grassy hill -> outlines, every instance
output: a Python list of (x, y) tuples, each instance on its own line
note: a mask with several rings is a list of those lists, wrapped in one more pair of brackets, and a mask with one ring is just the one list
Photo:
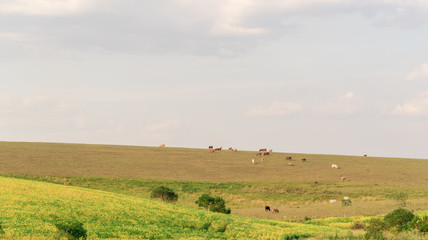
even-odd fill
[(289, 236), (319, 236), (344, 231), (336, 227), (280, 222), (245, 218), (209, 212), (118, 194), (94, 190), (34, 181), (11, 178), (0, 177), (0, 205), (2, 209), (0, 216), (0, 224), (5, 233), (0, 234), (0, 238), (9, 239), (53, 239), (58, 235), (54, 222), (65, 219), (76, 219), (83, 223), (88, 232), (88, 239), (110, 238), (131, 239), (252, 239), (283, 239)]
[[(232, 215), (279, 220), (299, 220), (305, 217), (320, 218), (346, 215), (351, 216), (384, 214), (398, 206), (393, 200), (394, 193), (404, 193), (408, 195), (409, 207), (413, 210), (428, 209), (428, 160), (420, 159), (386, 158), (351, 156), (282, 153), (273, 152), (271, 156), (265, 156), (263, 163), (255, 156), (256, 152), (242, 151), (234, 152), (224, 151), (209, 154), (207, 149), (161, 148), (153, 147), (44, 143), (0, 142), (0, 175), (10, 176), (102, 190), (144, 198), (148, 198), (151, 191), (156, 185), (165, 185), (174, 189), (180, 196), (178, 205), (196, 207), (194, 203), (201, 194), (209, 193), (223, 197), (232, 209)], [(327, 203), (331, 199), (340, 199), (349, 195), (355, 204), (345, 210), (341, 207)], [(281, 210), (279, 214), (264, 213), (264, 205), (275, 206)], [(292, 156), (294, 167), (289, 167), (285, 156)], [(341, 182), (340, 176), (345, 176), (351, 181)], [(339, 165), (340, 169), (331, 169), (333, 163)], [(250, 162), (253, 158), (257, 160), (254, 165)], [(300, 158), (307, 158), (306, 162), (301, 162)], [(313, 184), (314, 179), (319, 184)]]

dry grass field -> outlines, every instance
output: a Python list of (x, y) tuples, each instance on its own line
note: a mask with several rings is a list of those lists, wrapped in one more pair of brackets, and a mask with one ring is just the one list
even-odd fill
[[(202, 193), (209, 193), (223, 197), (232, 209), (232, 214), (247, 217), (292, 221), (302, 219), (306, 216), (312, 218), (321, 218), (339, 216), (366, 216), (386, 213), (397, 207), (397, 202), (393, 201), (391, 196), (395, 193), (405, 193), (408, 197), (408, 207), (414, 210), (428, 210), (428, 160), (422, 159), (387, 158), (373, 157), (284, 153), (274, 152), (261, 163), (261, 156), (255, 156), (256, 151), (243, 151), (233, 152), (225, 150), (209, 154), (208, 149), (160, 148), (154, 147), (46, 143), (0, 142), (0, 174), (4, 175), (96, 189), (140, 197), (148, 198), (153, 187), (159, 185), (166, 185), (174, 189), (180, 196), (177, 204), (196, 208), (195, 201)], [(343, 208), (340, 204), (328, 204), (329, 199), (339, 199), (349, 195), (353, 201), (352, 207)], [(279, 214), (264, 213), (264, 205), (276, 206), (281, 210)], [(340, 169), (332, 169), (330, 164), (337, 164)], [(341, 181), (342, 176), (348, 177), (348, 181)], [(291, 156), (293, 161), (285, 160), (286, 156)], [(300, 158), (307, 158), (306, 162), (301, 162)], [(256, 164), (250, 163), (254, 157)], [(288, 166), (288, 162), (292, 162), (294, 166)]]

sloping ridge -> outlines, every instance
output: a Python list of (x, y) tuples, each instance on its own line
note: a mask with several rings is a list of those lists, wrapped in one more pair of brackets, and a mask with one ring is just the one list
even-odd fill
[(0, 216), (0, 223), (5, 233), (1, 237), (8, 239), (32, 238), (37, 239), (53, 239), (56, 235), (56, 229), (53, 223), (58, 219), (76, 219), (83, 223), (88, 232), (88, 239), (118, 238), (123, 239), (238, 239), (283, 239), (286, 235), (316, 236), (322, 233), (330, 233), (337, 230), (330, 228), (310, 225), (244, 218), (188, 208), (170, 204), (118, 194), (89, 189), (4, 177), (0, 177), (0, 205), (2, 209)]

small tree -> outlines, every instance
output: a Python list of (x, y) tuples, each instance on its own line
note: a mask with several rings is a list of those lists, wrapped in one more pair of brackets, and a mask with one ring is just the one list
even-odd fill
[(403, 208), (407, 206), (408, 194), (403, 192), (398, 192), (390, 194), (390, 197), (397, 203), (400, 208)]
[[(342, 204), (342, 207), (347, 207), (352, 206), (352, 202), (349, 198), (347, 199), (343, 199), (341, 200)], [(347, 215), (347, 209), (344, 214), (344, 217), (348, 216)]]
[(408, 230), (410, 228), (409, 227), (408, 223), (412, 221), (415, 216), (413, 213), (408, 210), (401, 208), (399, 208), (389, 213), (384, 217), (384, 221), (386, 222), (389, 229), (394, 228), (398, 231)]
[(178, 195), (171, 189), (167, 187), (163, 186), (159, 186), (159, 187), (154, 188), (151, 194), (151, 198), (160, 198), (162, 201), (167, 202), (176, 202), (178, 199)]
[(61, 234), (61, 235), (65, 235), (65, 236), (68, 240), (72, 240), (87, 239), (87, 230), (83, 227), (83, 223), (80, 222), (76, 220), (66, 220), (59, 222), (55, 223), (56, 228), (58, 229)]
[(204, 194), (199, 197), (199, 198), (195, 203), (199, 206), (211, 211), (216, 212), (228, 214), (232, 213), (230, 208), (226, 209), (225, 202), (221, 197), (212, 197), (207, 194)]

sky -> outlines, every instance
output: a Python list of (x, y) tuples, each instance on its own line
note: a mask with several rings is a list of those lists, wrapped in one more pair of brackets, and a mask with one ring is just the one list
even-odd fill
[(0, 0), (0, 141), (53, 142), (157, 146), (163, 143), (168, 147), (206, 148), (210, 145), (236, 148), (240, 150), (255, 150), (266, 147), (278, 152), (359, 155), (394, 157), (428, 158), (428, 0), (167, 0)]

